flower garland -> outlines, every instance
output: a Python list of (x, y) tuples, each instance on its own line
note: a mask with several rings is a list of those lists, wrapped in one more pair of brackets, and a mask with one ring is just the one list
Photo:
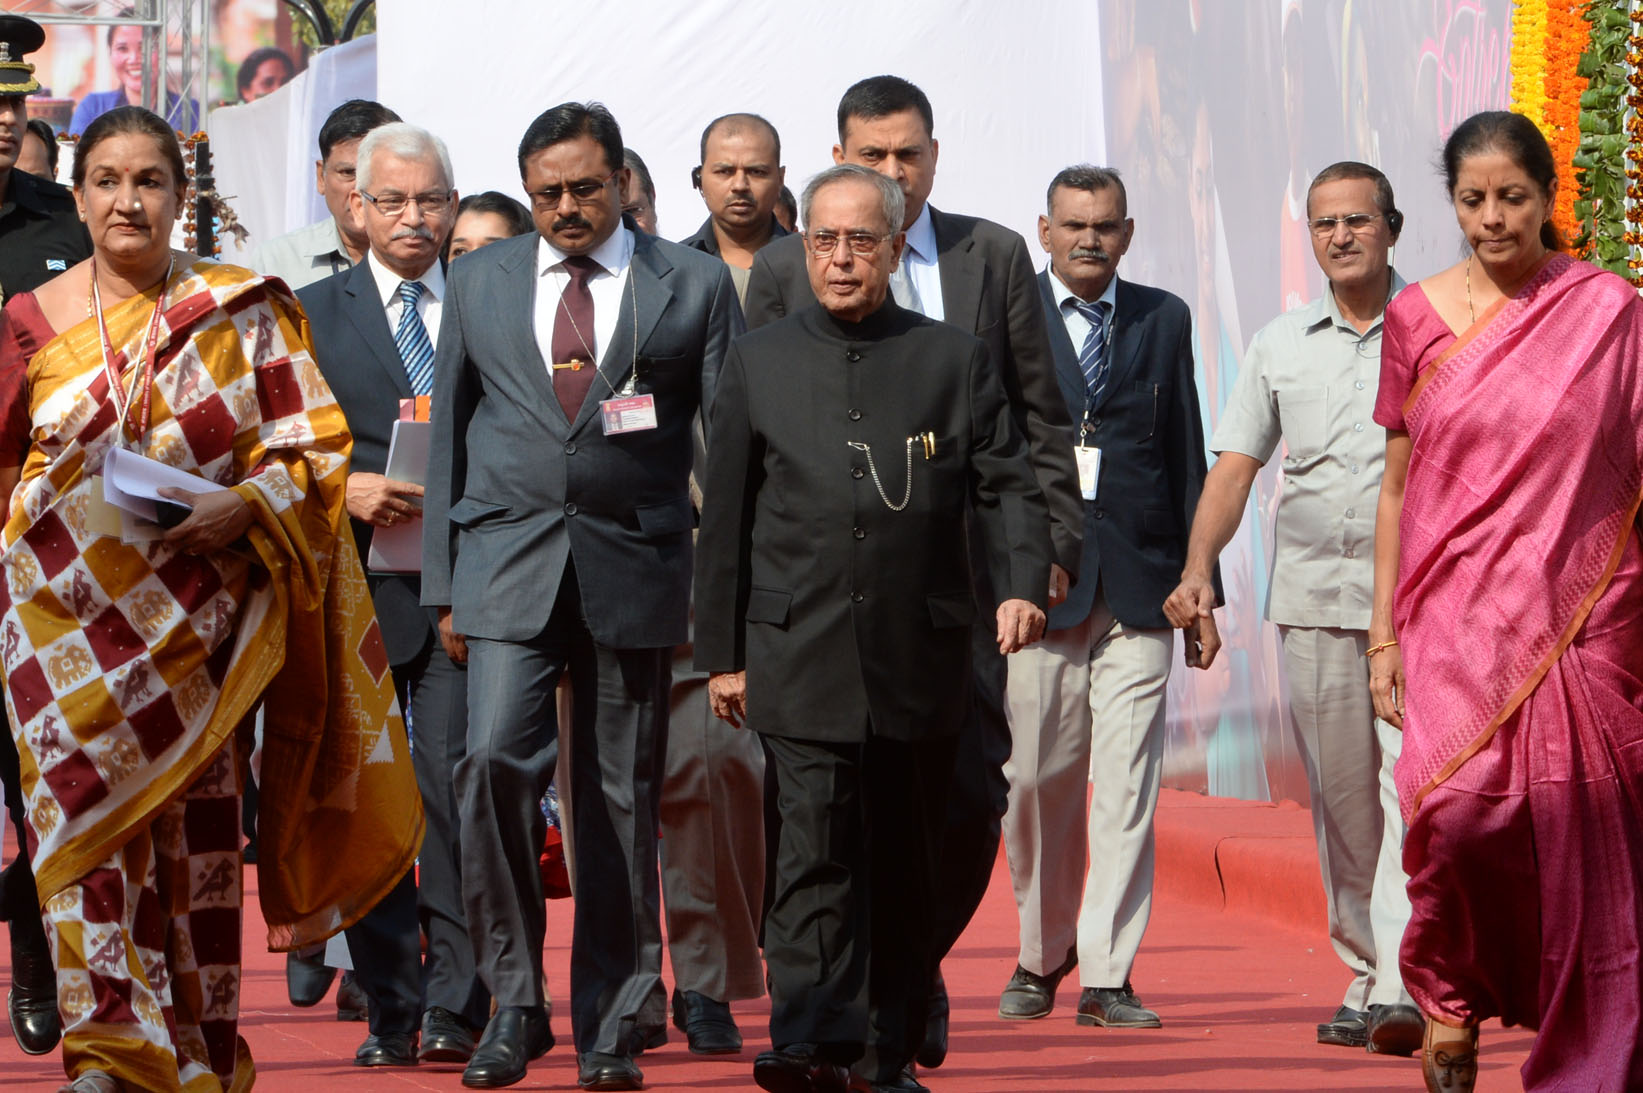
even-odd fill
[(1576, 71), (1588, 84), (1579, 101), (1579, 149), (1573, 159), (1578, 190), (1572, 213), (1580, 225), (1574, 248), (1584, 257), (1637, 283), (1639, 268), (1631, 249), (1638, 244), (1638, 225), (1628, 204), (1643, 199), (1643, 176), (1639, 176), (1640, 131), (1634, 107), (1641, 89), (1635, 84), (1643, 57), (1632, 0), (1587, 0), (1584, 17), (1591, 23), (1587, 46)]
[(1586, 14), (1588, 0), (1518, 0), (1513, 13), (1511, 59), (1513, 109), (1535, 123), (1545, 136), (1553, 152), (1559, 183), (1552, 220), (1564, 238), (1572, 238), (1581, 230), (1576, 207), (1579, 188), (1574, 162), (1581, 143), (1581, 99), (1588, 81), (1578, 70), (1592, 33)]
[(1511, 99), (1513, 109), (1544, 129), (1547, 31), (1547, 0), (1519, 0), (1514, 5), (1512, 20), (1512, 42), (1510, 51)]
[(1643, 0), (1630, 0), (1629, 27), (1626, 45), (1627, 97), (1628, 110), (1625, 128), (1627, 139), (1624, 174), (1628, 181), (1623, 241), (1627, 247), (1627, 276), (1633, 285), (1643, 291), (1643, 234), (1643, 202), (1636, 191), (1643, 179)]

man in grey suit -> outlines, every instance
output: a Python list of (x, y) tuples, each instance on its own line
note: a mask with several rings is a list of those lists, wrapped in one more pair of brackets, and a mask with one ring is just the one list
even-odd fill
[[(451, 267), (435, 366), (434, 437), (425, 494), (423, 603), (440, 609), (440, 632), (452, 657), (470, 666), (468, 751), (455, 773), (462, 828), (464, 901), (482, 977), (499, 1004), (462, 1078), (477, 1089), (513, 1084), (553, 1042), (543, 1004), (541, 958), (545, 919), (537, 860), (545, 824), (537, 804), (547, 784), (545, 748), (556, 732), (569, 777), (577, 890), (572, 943), (571, 1010), (583, 1089), (639, 1089), (643, 1078), (632, 1056), (646, 1045), (652, 1009), (661, 1007), (657, 828), (672, 646), (686, 639), (693, 522), (688, 486), (694, 416), (709, 402), (724, 351), (743, 326), (730, 277), (715, 259), (634, 230), (620, 215), (627, 179), (620, 128), (604, 106), (566, 103), (540, 114), (524, 134), (517, 156), (539, 234), (494, 243)], [(553, 688), (568, 677), (576, 700), (570, 725), (556, 719)]]
[[(405, 523), (421, 515), (421, 486), (385, 477), (394, 423), (400, 418), (402, 401), (431, 394), (435, 345), (446, 284), (439, 255), (456, 219), (456, 198), (447, 151), (434, 136), (406, 123), (392, 123), (373, 130), (360, 145), (353, 215), (366, 230), (370, 248), (358, 266), (303, 288), (298, 294), (311, 325), (317, 361), (345, 414), (354, 442), (346, 499), (361, 557), (368, 560), (375, 530)], [(356, 1058), (364, 1065), (406, 1065), (412, 1062), (466, 1062), (488, 1015), (489, 997), (478, 977), (462, 904), (460, 851), (452, 769), (463, 754), (467, 722), (467, 673), (450, 659), (437, 637), (434, 612), (420, 605), (417, 573), (372, 573), (368, 576), (383, 639), (412, 738), (414, 763), (427, 821), (414, 904), (392, 921), (387, 907), (374, 911), (348, 935), (359, 978), (372, 996), (390, 995), (389, 1004), (373, 1006), (372, 1039)], [(428, 940), (425, 967), (419, 958), (418, 921)], [(424, 992), (419, 966), (425, 971), (426, 1012), (419, 1004)]]
[[(1032, 265), (1022, 237), (988, 220), (942, 212), (928, 205), (939, 151), (930, 101), (917, 86), (892, 75), (861, 80), (844, 93), (837, 110), (839, 142), (832, 150), (834, 162), (864, 165), (896, 181), (904, 193), (906, 246), (890, 283), (897, 304), (981, 337), (1003, 384), (1015, 425), (1027, 438), (1033, 470), (1048, 506), (1054, 554), (1048, 603), (1059, 604), (1079, 569), (1083, 514), (1069, 437), (1072, 423), (1058, 387)], [(1012, 746), (1003, 706), (1005, 663), (983, 618), (972, 628), (974, 701), (961, 739), (933, 901), (942, 909), (935, 926), (938, 959), (956, 942), (984, 896), (996, 857), (1008, 786), (1001, 772)], [(755, 257), (744, 304), (750, 330), (802, 309), (815, 301), (806, 270), (802, 240), (797, 236), (773, 241)], [(929, 1031), (917, 1061), (927, 1067), (939, 1066), (946, 1053), (948, 1000), (938, 971), (932, 984)], [(972, 522), (971, 547), (979, 602), (990, 611), (993, 601), (981, 542)]]

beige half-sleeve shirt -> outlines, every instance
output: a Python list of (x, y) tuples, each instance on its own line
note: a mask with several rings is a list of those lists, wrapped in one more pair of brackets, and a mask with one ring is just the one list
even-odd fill
[[(1372, 420), (1379, 379), (1383, 315), (1361, 334), (1342, 317), (1331, 290), (1265, 325), (1253, 338), (1210, 446), (1213, 453), (1237, 452), (1266, 463), (1282, 443), (1282, 475), (1266, 615), (1277, 625), (1367, 629), (1372, 607), (1374, 526), (1385, 451), (1385, 431)], [(1391, 296), (1403, 290), (1406, 282), (1393, 270)]]

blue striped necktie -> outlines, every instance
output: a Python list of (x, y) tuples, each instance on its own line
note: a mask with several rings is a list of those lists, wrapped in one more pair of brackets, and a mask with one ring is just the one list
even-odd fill
[(425, 326), (417, 310), (417, 303), (426, 288), (420, 281), (404, 281), (399, 285), (398, 294), (402, 308), (395, 336), (395, 343), (401, 358), (414, 395), (422, 396), (431, 394), (433, 375), (434, 349)]
[(1107, 350), (1107, 305), (1101, 301), (1090, 303), (1074, 300), (1074, 306), (1089, 321), (1089, 329), (1079, 353), (1079, 365), (1084, 376), (1089, 400), (1092, 405), (1100, 402), (1107, 384), (1110, 371)]

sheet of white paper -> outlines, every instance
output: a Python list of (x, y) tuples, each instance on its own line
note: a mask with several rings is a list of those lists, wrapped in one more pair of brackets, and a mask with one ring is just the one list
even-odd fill
[[(404, 522), (374, 529), (366, 566), (370, 571), (382, 573), (419, 573), (422, 565), (422, 520), (420, 516)], [(422, 485), (425, 481), (432, 426), (427, 422), (399, 420), (394, 423), (385, 473), (388, 478)]]
[(167, 529), (154, 522), (157, 515), (156, 501), (164, 500), (177, 504), (185, 503), (164, 497), (158, 492), (161, 488), (176, 487), (198, 494), (224, 491), (225, 487), (194, 474), (125, 449), (115, 448), (105, 456), (102, 479), (105, 502), (120, 509), (121, 539), (128, 544), (153, 541), (162, 537)]

